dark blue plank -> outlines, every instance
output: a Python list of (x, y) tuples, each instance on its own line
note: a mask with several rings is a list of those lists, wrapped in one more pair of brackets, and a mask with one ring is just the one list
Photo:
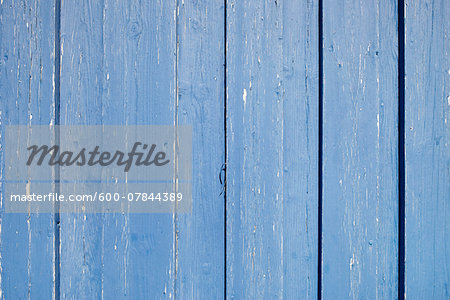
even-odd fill
[(317, 299), (317, 207), (318, 95), (318, 53), (317, 2), (298, 3), (279, 1), (227, 1), (227, 213), (227, 297), (231, 299), (273, 299), (288, 298)]
[(405, 154), (406, 178), (405, 199), (406, 235), (405, 239), (406, 249), (405, 295), (407, 299), (450, 299), (450, 241), (449, 237), (450, 227), (450, 150), (449, 146), (450, 136), (449, 120), (450, 94), (450, 46), (449, 42), (450, 26), (449, 22), (450, 2), (445, 0), (407, 1), (405, 3), (405, 69), (406, 73), (405, 90)]
[(322, 294), (324, 299), (359, 299), (364, 298), (397, 299), (398, 211), (397, 103), (398, 99), (397, 70), (397, 1), (381, 0), (359, 1), (352, 0), (341, 2), (323, 0), (323, 193)]
[[(2, 134), (1, 147), (4, 151), (4, 130), (6, 125), (43, 125), (54, 124), (54, 32), (55, 16), (54, 1), (10, 1), (2, 0), (0, 8), (0, 120)], [(9, 214), (4, 212), (4, 192), (2, 188), (2, 201), (0, 231), (1, 236), (0, 253), (0, 267), (1, 277), (0, 299), (51, 299), (54, 295), (54, 280), (55, 276), (54, 253), (54, 220), (52, 214)], [(4, 167), (13, 162), (4, 161), (3, 152), (0, 152), (0, 179), (2, 178)], [(24, 192), (26, 188), (24, 183)]]

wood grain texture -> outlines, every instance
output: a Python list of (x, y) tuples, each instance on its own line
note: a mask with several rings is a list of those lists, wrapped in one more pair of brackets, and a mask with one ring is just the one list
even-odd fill
[(189, 124), (194, 126), (194, 184), (194, 213), (185, 215), (169, 214), (140, 214), (70, 215), (62, 218), (61, 245), (61, 289), (63, 298), (102, 297), (106, 299), (124, 298), (129, 299), (214, 299), (223, 294), (223, 223), (223, 197), (218, 177), (224, 158), (224, 141), (223, 119), (223, 21), (210, 27), (209, 20), (223, 20), (223, 10), (217, 2), (180, 4), (175, 1), (153, 1), (149, 3), (139, 2), (107, 1), (103, 2), (64, 2), (62, 12), (62, 33), (61, 118), (65, 124)]
[[(173, 1), (152, 1), (147, 3), (139, 1), (124, 2), (120, 1), (109, 1), (104, 4), (105, 17), (103, 25), (105, 57), (104, 72), (105, 87), (102, 100), (104, 124), (175, 124), (176, 98), (176, 32), (175, 5)], [(174, 216), (170, 214), (156, 215), (146, 214), (114, 215), (104, 214), (104, 251), (102, 255), (105, 268), (103, 294), (105, 298), (140, 299), (152, 298), (159, 299), (168, 299), (174, 297), (175, 260), (176, 254), (174, 227)]]
[[(0, 6), (0, 119), (2, 134), (1, 147), (4, 151), (4, 130), (6, 125), (45, 125), (54, 124), (54, 13), (54, 3), (50, 1), (43, 2), (37, 1), (9, 1), (3, 0)], [(5, 213), (3, 187), (2, 192), (2, 204), (0, 212), (0, 232), (1, 236), (0, 253), (0, 299), (28, 299), (32, 298), (51, 299), (53, 295), (55, 270), (54, 265), (54, 219), (52, 214), (13, 214)], [(2, 151), (0, 157), (0, 178), (3, 184), (3, 173), (4, 167), (11, 162), (4, 161), (4, 156)]]
[(177, 214), (176, 225), (177, 256), (176, 265), (176, 299), (222, 299), (224, 294), (224, 217), (224, 201), (223, 186), (219, 179), (225, 157), (224, 140), (224, 36), (224, 4), (222, 0), (212, 0), (208, 1), (178, 1), (178, 27), (177, 84), (178, 95), (177, 102), (177, 123), (181, 125), (192, 125), (193, 133), (193, 172), (192, 176), (193, 198), (192, 214)]
[[(5, 125), (54, 124), (59, 118), (62, 125), (136, 125), (161, 124), (193, 126), (193, 209), (191, 214), (61, 214), (60, 240), (56, 242), (54, 214), (5, 214), (3, 185), (0, 213), (0, 299), (150, 299), (222, 299), (225, 291), (228, 299), (317, 299), (318, 283), (321, 279), (322, 299), (397, 299), (398, 273), (398, 61), (397, 0), (346, 0), (342, 2), (323, 0), (323, 164), (322, 257), (318, 258), (318, 147), (319, 143), (318, 46), (318, 1), (187, 0), (61, 1), (61, 70), (55, 70), (55, 1), (0, 1), (0, 103), (1, 147), (3, 151)], [(406, 168), (405, 205), (406, 254), (405, 299), (450, 299), (449, 227), (450, 171), (449, 130), (450, 84), (449, 27), (450, 3), (445, 0), (405, 1), (405, 162)], [(59, 77), (61, 116), (55, 116), (55, 97)], [(0, 151), (0, 180), (8, 163)], [(54, 292), (57, 273), (61, 278), (59, 291)], [(322, 278), (318, 278), (318, 259), (322, 260)], [(55, 253), (60, 256), (60, 266), (55, 266)], [(60, 253), (56, 253), (55, 243), (60, 245)]]
[[(94, 125), (102, 123), (102, 84), (103, 78), (102, 67), (103, 63), (102, 26), (102, 11), (100, 2), (92, 3), (85, 1), (63, 1), (61, 6), (60, 85), (60, 125)], [(72, 214), (61, 214), (60, 219), (60, 295), (61, 299), (100, 299), (102, 292), (103, 269), (102, 260), (102, 238), (103, 228), (101, 216), (92, 214), (74, 213)], [(81, 183), (74, 189), (74, 193), (82, 190)]]
[(324, 0), (323, 5), (323, 191), (323, 244), (322, 294), (324, 299), (359, 299), (368, 297), (378, 299), (397, 299), (398, 220), (397, 117), (398, 112), (397, 57), (397, 12), (396, 1), (380, 0), (363, 1), (351, 0), (338, 4), (334, 1)]
[[(176, 61), (176, 13), (174, 1), (154, 1), (150, 2), (132, 1), (127, 2), (119, 1), (65, 1), (62, 6), (61, 23), (62, 70), (61, 79), (61, 124), (113, 124), (117, 125), (150, 124), (174, 124), (175, 113)], [(151, 215), (143, 214), (123, 214), (85, 215), (80, 214), (63, 216), (61, 222), (61, 298), (74, 299), (92, 298), (117, 299), (144, 299), (150, 297), (157, 299), (173, 298), (175, 266), (174, 216), (170, 214)]]
[(318, 91), (318, 60), (317, 3), (306, 1), (301, 4), (281, 1), (228, 1), (227, 6), (227, 230), (227, 297), (231, 299), (290, 299), (300, 297), (314, 300), (317, 296), (317, 211)]
[(406, 178), (405, 201), (406, 235), (405, 239), (406, 249), (405, 295), (407, 299), (450, 299), (450, 293), (450, 178), (449, 118), (450, 96), (450, 50), (449, 37), (450, 29), (448, 17), (450, 13), (450, 1), (435, 0), (433, 1), (405, 1), (406, 16), (405, 21), (405, 69), (406, 73), (405, 92), (405, 152)]

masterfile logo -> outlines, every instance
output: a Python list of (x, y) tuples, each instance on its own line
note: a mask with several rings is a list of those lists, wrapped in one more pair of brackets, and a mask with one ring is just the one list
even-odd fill
[[(156, 148), (156, 144), (149, 145), (141, 142), (135, 142), (131, 151), (126, 154), (123, 151), (116, 150), (113, 155), (110, 151), (99, 152), (100, 146), (96, 145), (92, 151), (87, 151), (86, 148), (82, 148), (80, 152), (76, 154), (72, 151), (62, 151), (60, 154), (60, 147), (57, 145), (50, 146), (46, 145), (39, 146), (34, 144), (26, 149), (30, 151), (29, 157), (26, 164), (30, 166), (36, 156), (38, 156), (36, 165), (40, 167), (47, 157), (48, 165), (71, 166), (75, 164), (78, 166), (94, 166), (98, 164), (102, 166), (108, 166), (115, 163), (119, 166), (124, 166), (124, 172), (128, 172), (133, 164), (134, 158), (136, 157), (135, 166), (148, 166), (152, 165), (157, 166), (163, 166), (170, 162), (170, 160), (166, 159), (166, 154), (164, 151), (160, 151), (153, 155)], [(145, 160), (144, 157), (144, 152), (139, 152), (138, 149), (141, 145), (143, 150), (149, 149), (145, 155)]]

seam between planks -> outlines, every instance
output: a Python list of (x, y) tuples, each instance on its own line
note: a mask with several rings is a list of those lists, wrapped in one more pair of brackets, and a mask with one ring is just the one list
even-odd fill
[[(61, 0), (55, 0), (55, 67), (54, 86), (55, 126), (55, 134), (56, 144), (60, 144), (59, 128), (56, 126), (60, 125), (60, 86), (61, 64)], [(54, 246), (54, 272), (55, 276), (54, 289), (54, 299), (59, 300), (60, 298), (60, 248), (61, 244), (60, 233), (60, 225), (59, 202), (56, 201), (54, 205), (54, 229), (55, 233)], [(60, 170), (59, 166), (55, 166), (55, 192), (58, 193), (59, 191)]]
[(322, 193), (323, 173), (323, 165), (322, 161), (323, 153), (323, 0), (319, 0), (318, 5), (318, 35), (319, 33), (318, 42), (318, 88), (318, 136), (318, 195), (318, 247), (317, 288), (317, 299), (321, 300), (322, 296), (322, 220), (322, 213), (323, 197)]
[(223, 115), (224, 136), (224, 163), (222, 169), (224, 173), (223, 191), (224, 197), (224, 299), (227, 299), (227, 159), (228, 155), (227, 150), (227, 0), (224, 0), (223, 4), (224, 4), (224, 61), (223, 67), (224, 69), (224, 91), (223, 89), (224, 97), (224, 110)]
[(398, 287), (398, 299), (405, 299), (405, 38), (404, 15), (404, 0), (398, 0), (398, 84), (398, 194), (399, 198), (398, 209)]

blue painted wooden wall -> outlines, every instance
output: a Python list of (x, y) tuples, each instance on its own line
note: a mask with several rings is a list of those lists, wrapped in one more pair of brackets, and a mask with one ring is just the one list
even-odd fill
[[(5, 125), (54, 124), (112, 124), (116, 125), (161, 124), (193, 125), (193, 213), (189, 214), (9, 214), (0, 208), (0, 299), (435, 299), (450, 299), (450, 128), (449, 124), (450, 92), (450, 2), (446, 0), (351, 0), (339, 1), (227, 0), (153, 0), (149, 1), (89, 0), (2, 0), (0, 6), (0, 120), (2, 131)], [(5, 166), (2, 147), (0, 178)]]

